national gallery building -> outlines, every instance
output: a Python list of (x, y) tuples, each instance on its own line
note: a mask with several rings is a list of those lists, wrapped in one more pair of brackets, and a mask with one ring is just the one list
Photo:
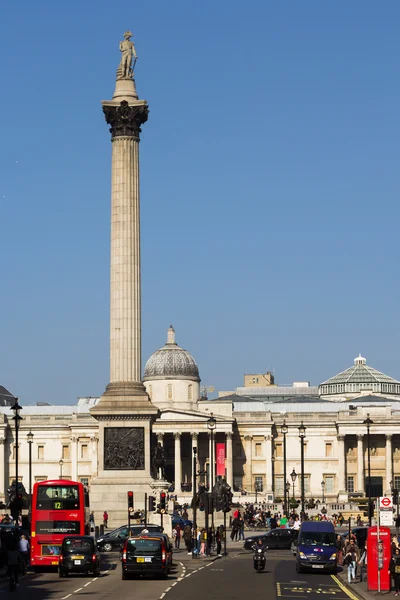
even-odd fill
[[(211, 400), (201, 396), (199, 371), (193, 356), (176, 343), (174, 329), (169, 327), (166, 344), (152, 355), (145, 365), (143, 381), (152, 403), (159, 410), (152, 423), (152, 445), (161, 442), (167, 456), (166, 477), (175, 493), (182, 500), (190, 498), (193, 475), (192, 447), (197, 447), (196, 472), (201, 471), (200, 480), (208, 482), (212, 462), (220, 474), (223, 469), (228, 482), (238, 494), (243, 489), (253, 498), (256, 490), (260, 499), (275, 500), (283, 496), (285, 470), (291, 496), (300, 497), (301, 449), (299, 427), (303, 425), (305, 497), (343, 503), (353, 496), (364, 496), (366, 492), (368, 443), (366, 420), (369, 415), (369, 448), (371, 472), (371, 496), (378, 496), (400, 486), (400, 382), (368, 366), (365, 358), (358, 356), (350, 367), (314, 388), (304, 381), (286, 387), (275, 385), (272, 373), (245, 375), (244, 385), (231, 392), (221, 392), (217, 399)], [(76, 405), (61, 406), (38, 402), (34, 405), (24, 405), (23, 398), (19, 434), (19, 479), (29, 492), (29, 482), (60, 477), (81, 481), (89, 486), (98, 473), (99, 457), (99, 423), (90, 413), (99, 398), (80, 398)], [(4, 499), (6, 490), (15, 476), (15, 432), (10, 407), (14, 401), (13, 395), (0, 386), (0, 500)], [(215, 429), (210, 430), (209, 421), (211, 414), (216, 419)], [(290, 475), (294, 469), (298, 476), (293, 483)], [(112, 511), (112, 505), (103, 508)]]

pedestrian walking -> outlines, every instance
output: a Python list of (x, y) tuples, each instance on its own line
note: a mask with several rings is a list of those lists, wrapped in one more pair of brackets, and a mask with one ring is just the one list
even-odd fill
[(183, 533), (183, 537), (188, 554), (192, 554), (192, 529), (190, 525), (185, 525), (184, 528)]
[(364, 548), (361, 554), (359, 562), (359, 581), (362, 582), (363, 580), (363, 570), (367, 568), (367, 560), (368, 556), (367, 551), (367, 542), (366, 540)]
[(30, 560), (30, 556), (29, 549), (30, 551), (29, 542), (24, 534), (23, 536), (22, 534), (20, 541), (19, 539), (18, 548), (19, 552), (22, 560), (24, 564), (25, 568), (29, 567)]
[(342, 565), (343, 561), (343, 557), (344, 543), (342, 536), (338, 534), (336, 539), (337, 557), (337, 561), (339, 565)]
[(106, 510), (105, 510), (103, 514), (103, 523), (104, 527), (108, 528), (108, 514)]
[(343, 562), (344, 565), (347, 565), (348, 569), (348, 583), (355, 583), (356, 567), (357, 563), (359, 560), (359, 553), (356, 548), (354, 541), (351, 541)]
[(175, 549), (180, 549), (181, 531), (179, 524), (175, 526)]
[(239, 517), (239, 528), (238, 526), (239, 532), (239, 541), (244, 541), (245, 539), (244, 529), (245, 525), (244, 520), (242, 517)]
[(394, 582), (395, 590), (395, 596), (399, 596), (400, 586), (400, 548), (396, 548), (394, 553), (390, 561), (389, 566), (389, 572)]
[(215, 537), (217, 550), (217, 554), (218, 556), (222, 556), (221, 552), (222, 544), (222, 537), (221, 533), (220, 526), (218, 526), (216, 532)]

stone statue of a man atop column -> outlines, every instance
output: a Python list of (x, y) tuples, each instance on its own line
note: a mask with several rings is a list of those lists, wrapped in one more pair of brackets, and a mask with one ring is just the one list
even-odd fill
[(134, 74), (134, 66), (131, 65), (134, 58), (134, 65), (138, 58), (136, 52), (134, 44), (130, 39), (132, 37), (132, 33), (129, 30), (124, 33), (124, 40), (120, 42), (119, 50), (122, 54), (120, 63), (117, 70), (117, 79), (129, 79), (133, 78)]

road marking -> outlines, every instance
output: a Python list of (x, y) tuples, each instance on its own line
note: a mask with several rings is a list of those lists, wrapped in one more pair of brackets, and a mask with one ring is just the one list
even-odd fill
[(170, 587), (166, 589), (165, 592), (166, 593), (170, 591), (171, 589), (171, 587)]
[(276, 584), (277, 590), (277, 596), (280, 597), (281, 595), (281, 584), (279, 583)]
[(86, 587), (92, 583), (91, 581), (85, 584), (84, 585), (83, 587)]
[(358, 600), (358, 597), (349, 590), (335, 575), (331, 575), (332, 578), (335, 582), (341, 589), (344, 592), (353, 600)]
[(177, 581), (175, 581), (172, 585), (171, 587), (174, 587), (177, 583)]
[(159, 600), (162, 600), (164, 598), (165, 594), (164, 592), (163, 595), (162, 593)]
[(71, 596), (73, 594), (69, 594), (67, 595), (60, 600), (65, 600)]
[(92, 578), (92, 582), (97, 580), (99, 578), (97, 577), (93, 579)]
[(76, 593), (82, 590), (84, 588), (79, 588), (72, 593)]

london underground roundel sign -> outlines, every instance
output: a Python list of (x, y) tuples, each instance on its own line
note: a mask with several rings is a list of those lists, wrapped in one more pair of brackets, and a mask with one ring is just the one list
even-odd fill
[(383, 509), (389, 509), (393, 507), (392, 498), (387, 496), (385, 497), (380, 497), (380, 508)]

